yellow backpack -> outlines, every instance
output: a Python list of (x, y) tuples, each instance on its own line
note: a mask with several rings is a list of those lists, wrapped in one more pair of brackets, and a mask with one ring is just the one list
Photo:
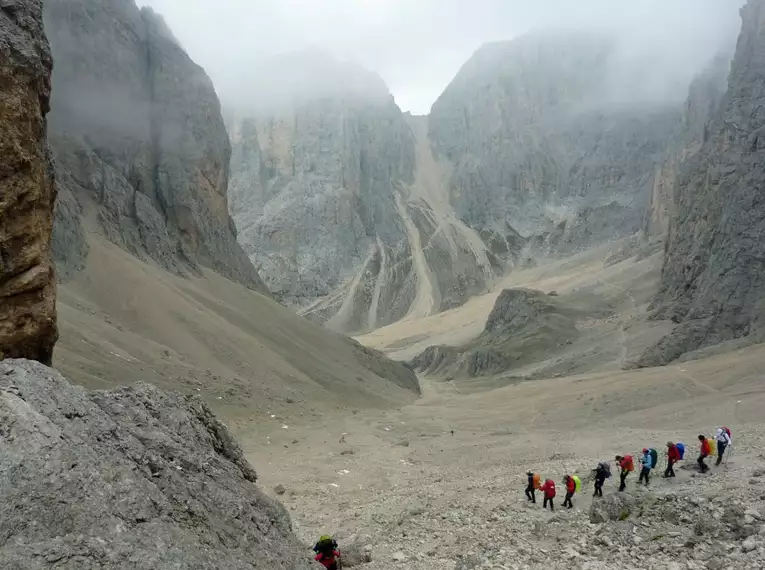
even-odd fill
[(707, 442), (708, 441), (710, 449), (710, 455), (714, 457), (715, 456), (717, 455), (717, 449), (716, 440), (713, 438), (708, 438)]
[(577, 475), (573, 475), (572, 478), (574, 480), (576, 488), (575, 486), (575, 488), (577, 493), (580, 492), (581, 486), (581, 480)]

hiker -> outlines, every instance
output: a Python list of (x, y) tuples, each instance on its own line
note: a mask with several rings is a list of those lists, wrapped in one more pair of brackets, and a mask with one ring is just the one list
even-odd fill
[(643, 455), (641, 459), (642, 468), (641, 471), (638, 484), (645, 481), (645, 486), (648, 486), (650, 482), (650, 475), (651, 469), (656, 465), (656, 450), (645, 448), (642, 451)]
[(571, 500), (575, 494), (577, 486), (575, 480), (569, 475), (565, 475), (563, 480), (566, 488), (566, 495), (563, 504), (564, 507), (573, 508), (573, 504)]
[(528, 477), (528, 484), (525, 493), (529, 502), (536, 503), (535, 496), (535, 492), (540, 486), (540, 476), (530, 471), (527, 473)]
[(711, 446), (708, 439), (703, 435), (699, 435), (698, 438), (700, 442), (700, 454), (697, 460), (699, 467), (701, 473), (706, 473), (709, 469), (704, 460), (711, 454)]
[(732, 444), (731, 433), (730, 429), (726, 427), (719, 427), (716, 433), (717, 453), (717, 457), (716, 466), (718, 466), (722, 463), (723, 456), (727, 448)]
[(330, 535), (323, 535), (312, 549), (317, 553), (314, 559), (321, 564), (328, 570), (337, 570), (340, 568), (341, 560), (341, 555), (336, 542)]
[(672, 478), (676, 476), (673, 467), (675, 463), (681, 459), (680, 451), (675, 443), (671, 442), (667, 442), (667, 467), (664, 473), (664, 478)]
[(594, 471), (595, 471), (595, 486), (594, 493), (593, 497), (603, 497), (602, 489), (606, 479), (611, 477), (611, 473), (610, 466), (607, 462), (600, 462)]
[(627, 455), (625, 456), (616, 456), (616, 461), (620, 469), (620, 484), (619, 491), (622, 492), (626, 489), (626, 479), (630, 472), (634, 471), (634, 464), (632, 456)]
[(552, 479), (547, 479), (540, 489), (544, 494), (543, 509), (546, 509), (549, 502), (551, 512), (554, 511), (554, 506), (553, 502), (556, 495), (555, 483)]

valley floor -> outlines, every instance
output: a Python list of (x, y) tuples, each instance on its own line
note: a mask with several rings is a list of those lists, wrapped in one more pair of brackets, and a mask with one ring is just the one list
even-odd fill
[[(281, 484), (288, 491), (280, 498), (288, 505), (302, 539), (309, 543), (321, 534), (333, 533), (344, 542), (371, 546), (373, 561), (368, 570), (402, 567), (413, 569), (487, 568), (621, 568), (705, 568), (719, 548), (725, 548), (726, 565), (750, 560), (750, 568), (762, 568), (741, 553), (741, 543), (703, 540), (699, 561), (683, 544), (695, 535), (694, 502), (708, 502), (709, 509), (737, 504), (759, 509), (765, 523), (765, 478), (749, 481), (755, 468), (765, 466), (765, 435), (762, 412), (765, 408), (764, 347), (755, 347), (731, 354), (669, 368), (595, 374), (530, 382), (473, 395), (459, 395), (451, 383), (422, 379), (425, 395), (420, 401), (397, 411), (330, 417), (319, 424), (239, 433), (246, 451), (267, 490)], [(612, 460), (617, 453), (638, 455), (644, 445), (661, 449), (667, 440), (687, 442), (689, 449), (685, 464), (694, 465), (697, 433), (710, 433), (719, 423), (734, 426), (736, 439), (733, 457), (709, 476), (696, 477), (695, 472), (679, 469), (677, 480), (662, 480), (656, 472), (650, 490), (636, 487), (637, 474), (631, 476), (628, 492), (647, 506), (670, 494), (679, 500), (677, 511), (689, 520), (679, 526), (662, 515), (604, 527), (588, 524), (591, 485), (587, 482), (571, 513), (561, 509), (563, 474), (577, 472), (584, 476), (601, 460)], [(527, 506), (523, 492), (528, 469), (557, 480), (559, 490), (555, 515)], [(651, 545), (651, 556), (633, 558), (635, 547), (643, 541)], [(755, 557), (764, 564), (765, 536), (759, 535)], [(615, 492), (618, 477), (607, 481), (606, 494)], [(617, 544), (617, 549), (597, 545), (602, 538)], [(683, 566), (660, 566), (659, 562), (682, 562)], [(702, 519), (711, 513), (697, 513)]]
[[(670, 327), (646, 319), (645, 312), (659, 279), (659, 257), (633, 258), (611, 265), (603, 264), (608, 250), (593, 250), (570, 259), (511, 274), (495, 291), (447, 313), (395, 324), (359, 338), (399, 360), (410, 359), (431, 343), (459, 344), (479, 335), (501, 287), (531, 287), (573, 300), (609, 306), (610, 318), (580, 320), (578, 340), (541, 355), (536, 363), (502, 376), (478, 379), (421, 377), (422, 399), (369, 373), (352, 344), (290, 314), (273, 301), (211, 274), (184, 280), (140, 262), (105, 241), (92, 238), (90, 267), (60, 289), (61, 339), (54, 364), (69, 378), (92, 389), (148, 379), (164, 388), (202, 395), (234, 430), (268, 493), (283, 485), (281, 499), (289, 509), (300, 537), (308, 544), (326, 532), (371, 550), (373, 560), (367, 569), (572, 568), (718, 569), (732, 567), (765, 568), (765, 478), (751, 477), (764, 464), (765, 345), (659, 368), (625, 371), (621, 368)], [(695, 436), (722, 424), (734, 428), (735, 452), (730, 461), (706, 478), (684, 470), (670, 483), (655, 476), (651, 490), (636, 489), (634, 475), (629, 487), (646, 516), (603, 526), (588, 523), (589, 482), (570, 513), (558, 508), (554, 515), (528, 506), (523, 495), (526, 471), (533, 470), (560, 483), (565, 472), (586, 474), (599, 461), (673, 440), (688, 443), (690, 465), (694, 461)], [(729, 534), (729, 518), (746, 520), (735, 538)], [(680, 519), (667, 513), (668, 497), (675, 497)], [(755, 543), (746, 553), (742, 541), (751, 534)], [(704, 519), (719, 529), (698, 531)], [(731, 506), (750, 511), (726, 515)], [(615, 492), (612, 478), (606, 493)]]

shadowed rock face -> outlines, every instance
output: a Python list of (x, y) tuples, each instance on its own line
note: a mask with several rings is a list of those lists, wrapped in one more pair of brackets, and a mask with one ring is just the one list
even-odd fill
[(645, 102), (638, 97), (626, 101), (610, 92), (615, 66), (610, 57), (613, 47), (610, 39), (572, 35), (559, 37), (541, 34), (484, 46), (465, 65), (433, 107), (430, 117), (430, 135), (435, 150), (454, 166), (449, 182), (451, 201), (459, 216), (475, 229), (504, 236), (510, 228), (531, 239), (534, 253), (564, 254), (633, 233), (640, 230), (655, 170), (663, 159), (666, 146), (680, 115), (678, 104)]
[(145, 383), (108, 392), (88, 392), (69, 383), (52, 369), (25, 360), (8, 360), (0, 364), (0, 415), (4, 420), (0, 435), (3, 451), (0, 458), (0, 557), (6, 567), (31, 569), (51, 566), (112, 569), (209, 568), (297, 570), (310, 568), (304, 548), (293, 535), (289, 515), (283, 507), (263, 494), (255, 485), (256, 474), (225, 427), (199, 398), (165, 393)]
[(690, 351), (741, 337), (761, 338), (765, 316), (765, 248), (763, 238), (765, 234), (765, 135), (765, 117), (761, 110), (765, 101), (765, 0), (750, 0), (742, 10), (743, 26), (730, 72), (727, 91), (713, 119), (707, 126), (703, 147), (683, 164), (674, 188), (673, 209), (669, 230), (660, 292), (655, 302), (658, 317), (672, 319), (680, 324), (674, 331), (643, 356), (640, 365), (665, 364)]
[(230, 146), (214, 88), (204, 71), (190, 60), (159, 16), (146, 8), (139, 10), (133, 0), (50, 0), (45, 3), (45, 22), (56, 62), (51, 120), (51, 139), (56, 159), (60, 198), (57, 210), (53, 249), (64, 276), (84, 266), (88, 257), (82, 218), (93, 216), (108, 239), (143, 260), (151, 260), (178, 274), (190, 274), (205, 266), (251, 288), (265, 290), (256, 272), (237, 243), (235, 229), (228, 213), (227, 194)]
[(46, 115), (49, 110), (52, 59), (42, 23), (42, 2), (38, 0), (9, 0), (0, 4), (0, 148), (0, 357), (30, 358), (49, 364), (57, 337), (55, 302), (56, 290), (50, 247), (55, 195), (51, 158), (46, 139)]

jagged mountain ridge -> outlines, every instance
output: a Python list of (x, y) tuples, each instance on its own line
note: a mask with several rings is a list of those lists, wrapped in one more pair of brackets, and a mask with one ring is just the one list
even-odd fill
[[(456, 218), (441, 193), (441, 167), (429, 151), (423, 119), (403, 115), (380, 79), (350, 66), (319, 58), (326, 71), (320, 73), (314, 65), (308, 75), (298, 56), (293, 77), (281, 67), (286, 86), (278, 105), (253, 103), (252, 108), (240, 111), (230, 126), (234, 146), (231, 209), (240, 232), (239, 239), (258, 267), (267, 285), (278, 296), (299, 307), (301, 313), (345, 332), (374, 328), (410, 316), (423, 316), (464, 302), (468, 296), (485, 290), (494, 273), (494, 261), (478, 236)], [(315, 97), (305, 97), (314, 75), (333, 77), (349, 73), (346, 81), (322, 82)]]
[[(308, 59), (315, 65), (293, 65), (297, 76), (290, 88), (269, 87), (269, 105), (253, 102), (250, 111), (233, 112), (232, 214), (240, 230), (239, 239), (271, 289), (305, 314), (340, 330), (358, 332), (410, 317), (425, 316), (462, 304), (466, 299), (487, 289), (497, 276), (517, 265), (543, 257), (569, 254), (586, 247), (635, 233), (643, 228), (653, 186), (668, 143), (680, 126), (682, 104), (621, 100), (612, 88), (611, 39), (576, 35), (555, 38), (542, 34), (484, 46), (468, 61), (426, 118), (401, 114), (381, 81), (341, 64), (324, 62), (333, 81), (321, 83), (312, 97), (311, 78), (318, 73), (314, 55)], [(365, 193), (370, 175), (362, 166), (381, 165), (386, 180)], [(354, 129), (377, 138), (379, 146), (362, 143)], [(360, 151), (355, 157), (345, 147), (349, 131)], [(285, 81), (283, 68), (275, 82)]]

